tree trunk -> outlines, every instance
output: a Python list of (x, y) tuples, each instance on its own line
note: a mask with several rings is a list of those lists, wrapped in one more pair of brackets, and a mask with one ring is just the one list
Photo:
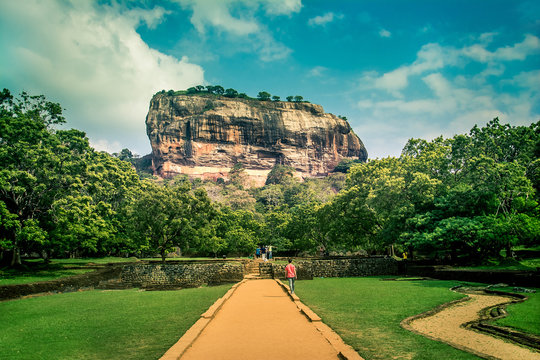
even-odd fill
[(16, 247), (14, 247), (13, 250), (11, 262), (11, 267), (22, 265), (20, 253), (20, 249)]
[(166, 260), (166, 254), (164, 250), (162, 250), (161, 253), (162, 263), (165, 264)]
[(512, 248), (510, 242), (508, 241), (505, 246), (506, 252), (506, 258), (508, 259), (512, 257)]

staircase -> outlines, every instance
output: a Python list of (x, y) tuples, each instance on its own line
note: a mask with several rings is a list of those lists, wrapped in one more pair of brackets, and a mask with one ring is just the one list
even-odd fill
[(245, 264), (244, 271), (244, 279), (261, 279), (260, 269), (259, 268), (259, 264), (262, 262), (259, 260), (250, 260)]
[(244, 279), (273, 279), (273, 269), (271, 263), (267, 262), (263, 262), (262, 260), (259, 259), (255, 260), (251, 260), (245, 264), (244, 271)]
[(100, 281), (100, 282), (96, 287), (96, 289), (107, 290), (123, 290), (131, 288), (132, 287), (128, 284), (124, 283), (121, 279), (109, 279), (111, 280)]

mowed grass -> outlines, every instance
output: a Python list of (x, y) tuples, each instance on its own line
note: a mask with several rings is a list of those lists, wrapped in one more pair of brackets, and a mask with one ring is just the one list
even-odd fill
[(136, 289), (115, 291), (92, 291), (68, 293), (10, 301), (0, 302), (0, 359), (157, 359), (183, 335), (199, 318), (203, 312), (229, 289), (230, 285), (185, 289), (178, 291), (140, 291)]
[(366, 278), (317, 278), (311, 281), (298, 281), (295, 291), (303, 302), (309, 306), (350, 345), (366, 360), (381, 359), (423, 359), (428, 360), (439, 359), (480, 359), (474, 355), (453, 348), (446, 344), (434, 341), (403, 329), (399, 324), (403, 319), (429, 310), (441, 304), (464, 297), (448, 289), (461, 283), (454, 281), (427, 280), (423, 281), (383, 281), (378, 277), (368, 277)]
[[(495, 322), (496, 325), (512, 327), (518, 330), (533, 334), (540, 335), (540, 289), (536, 288), (536, 293), (530, 293), (524, 294), (529, 298), (525, 301), (520, 303), (508, 305), (506, 309), (508, 313), (507, 317), (500, 319)], [(497, 290), (508, 291), (512, 292), (512, 288), (497, 288)]]

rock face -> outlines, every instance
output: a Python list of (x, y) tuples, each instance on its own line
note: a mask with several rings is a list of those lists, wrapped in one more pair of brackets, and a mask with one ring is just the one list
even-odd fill
[(325, 113), (320, 105), (305, 103), (260, 101), (256, 100), (220, 97), (211, 95), (176, 95), (156, 94), (152, 99), (146, 120), (147, 132), (151, 143), (154, 174), (165, 177), (181, 174), (210, 179), (227, 178), (230, 170), (236, 163), (241, 162), (254, 185), (263, 185), (268, 173), (276, 163), (293, 167), (301, 177), (311, 177), (327, 175), (344, 158), (367, 160), (367, 152), (363, 144), (347, 122), (332, 114)]

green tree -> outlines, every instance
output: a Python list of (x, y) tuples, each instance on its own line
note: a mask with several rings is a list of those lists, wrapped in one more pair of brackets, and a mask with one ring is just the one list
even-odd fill
[(280, 101), (280, 96), (278, 96), (274, 95), (273, 97), (272, 95), (272, 100), (276, 102)]
[(294, 96), (290, 95), (292, 96), (287, 96), (286, 99), (288, 102), (293, 102), (294, 98)]
[(303, 97), (299, 95), (295, 95), (297, 96), (294, 96), (294, 101), (297, 102), (301, 102), (303, 101)]
[(194, 218), (194, 209), (199, 206), (197, 198), (192, 195), (189, 182), (184, 182), (178, 185), (165, 185), (161, 186), (150, 182), (146, 182), (142, 192), (134, 199), (129, 216), (132, 220), (131, 234), (138, 242), (142, 252), (159, 253), (164, 263), (167, 254), (173, 251), (176, 246), (184, 250), (188, 249), (194, 238), (197, 222)]
[(258, 93), (257, 98), (261, 101), (269, 101), (271, 97), (271, 94), (265, 91), (263, 91)]
[(234, 89), (230, 88), (228, 89), (226, 89), (224, 95), (227, 97), (233, 98), (238, 97), (238, 91)]
[(276, 164), (267, 175), (266, 185), (277, 184), (281, 184), (289, 182), (294, 176), (295, 171), (292, 167), (280, 164)]
[(218, 85), (214, 87), (214, 93), (216, 93), (218, 95), (223, 95), (225, 91), (225, 90), (222, 86)]

